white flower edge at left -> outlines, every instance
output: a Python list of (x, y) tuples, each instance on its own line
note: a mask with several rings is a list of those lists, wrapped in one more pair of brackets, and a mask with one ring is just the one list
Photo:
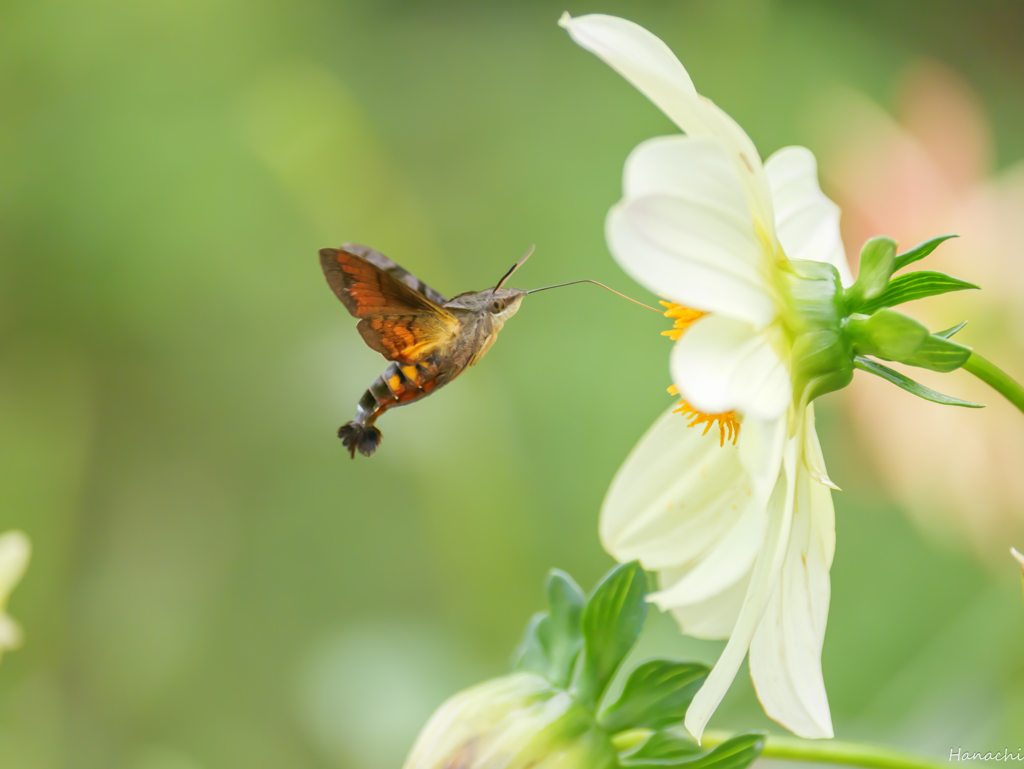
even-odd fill
[(23, 532), (15, 530), (0, 535), (0, 654), (18, 648), (22, 642), (22, 634), (20, 626), (5, 613), (10, 594), (24, 576), (31, 554), (31, 545), (29, 539)]

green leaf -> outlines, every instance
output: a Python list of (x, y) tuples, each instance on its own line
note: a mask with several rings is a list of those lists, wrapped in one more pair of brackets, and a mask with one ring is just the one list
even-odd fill
[(539, 626), (548, 616), (546, 612), (538, 612), (531, 617), (528, 623), (522, 639), (513, 653), (512, 669), (516, 671), (525, 671), (541, 673), (547, 668), (547, 660), (542, 644), (539, 639)]
[(555, 568), (549, 572), (546, 584), (550, 612), (536, 614), (530, 622), (523, 640), (515, 656), (514, 669), (535, 672), (546, 677), (556, 686), (563, 688), (568, 686), (576, 658), (583, 644), (581, 625), (581, 617), (585, 601), (583, 592), (569, 575)]
[(704, 681), (709, 671), (706, 666), (696, 663), (686, 663), (660, 659), (646, 662), (632, 671), (618, 700), (601, 714), (598, 721), (608, 732), (613, 733), (632, 728), (657, 729), (681, 722), (685, 717), (687, 708)]
[(857, 280), (845, 293), (849, 309), (858, 310), (863, 303), (876, 297), (883, 292), (894, 270), (896, 242), (888, 237), (875, 237), (866, 242), (861, 253), (859, 270)]
[(855, 367), (864, 371), (874, 374), (911, 393), (926, 400), (941, 404), (974, 408), (983, 408), (984, 404), (973, 403), (940, 393), (917, 382), (896, 371), (868, 358), (857, 356), (854, 362)]
[(937, 248), (941, 243), (953, 238), (959, 237), (959, 235), (954, 233), (939, 236), (918, 245), (906, 252), (897, 256), (894, 263), (894, 272), (924, 258)]
[(646, 740), (635, 747), (620, 754), (620, 765), (624, 767), (639, 764), (671, 765), (671, 762), (683, 760), (698, 754), (704, 754), (708, 752), (691, 739), (675, 731), (654, 731)]
[(636, 641), (642, 627), (647, 608), (645, 598), (647, 590), (646, 574), (636, 561), (616, 567), (596, 588), (583, 610), (582, 623), (584, 642), (584, 658), (576, 688), (577, 697), (584, 703), (597, 703), (615, 672)]
[(919, 271), (893, 278), (879, 296), (865, 303), (858, 310), (868, 315), (883, 307), (892, 307), (909, 301), (966, 289), (979, 289), (977, 285), (939, 272), (931, 271)]
[(765, 735), (756, 733), (743, 734), (733, 737), (710, 750), (698, 752), (687, 752), (681, 737), (656, 739), (659, 733), (655, 733), (640, 748), (620, 756), (619, 765), (625, 769), (744, 769), (756, 760), (764, 748)]
[(955, 370), (964, 365), (971, 354), (971, 349), (949, 339), (935, 335), (929, 335), (914, 354), (899, 361), (907, 364), (945, 373)]
[(936, 332), (932, 335), (947, 339), (949, 339), (961, 330), (967, 325), (967, 321), (964, 321), (959, 324), (951, 328), (938, 332)]

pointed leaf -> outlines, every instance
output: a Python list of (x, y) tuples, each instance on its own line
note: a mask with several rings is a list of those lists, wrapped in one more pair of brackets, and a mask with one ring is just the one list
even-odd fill
[(646, 574), (636, 561), (617, 567), (605, 577), (595, 590), (583, 610), (582, 625), (584, 641), (584, 658), (576, 688), (577, 698), (586, 703), (597, 703), (615, 672), (636, 641), (642, 627), (647, 608), (645, 598), (647, 590)]
[(569, 575), (555, 568), (549, 573), (546, 585), (550, 612), (535, 615), (531, 620), (524, 638), (516, 655), (515, 669), (536, 672), (547, 678), (555, 685), (561, 688), (568, 686), (576, 658), (583, 644), (581, 625), (581, 616), (585, 601), (582, 591)]
[(875, 298), (883, 292), (894, 270), (896, 242), (888, 237), (876, 237), (867, 241), (862, 249), (857, 280), (846, 292), (847, 301), (850, 308), (859, 311), (860, 306), (867, 301)]
[[(638, 750), (620, 757), (619, 764), (624, 769), (692, 769), (744, 769), (756, 760), (764, 748), (765, 735), (756, 733), (737, 735), (706, 752), (686, 754), (682, 752), (672, 753), (665, 750), (667, 744), (656, 745), (651, 752), (656, 755), (649, 758), (645, 756), (646, 743)], [(657, 757), (658, 751), (665, 754)]]
[(620, 754), (620, 765), (624, 767), (640, 763), (666, 765), (672, 762), (684, 760), (692, 756), (709, 752), (689, 737), (676, 730), (670, 731), (656, 731), (649, 735), (647, 739), (635, 747)]
[(966, 289), (979, 289), (978, 285), (936, 271), (919, 271), (893, 278), (878, 297), (864, 303), (858, 311), (869, 314), (883, 307), (892, 307), (909, 301)]
[(905, 253), (899, 255), (895, 258), (894, 267), (894, 272), (926, 257), (939, 245), (947, 240), (959, 237), (959, 234), (950, 234), (942, 235), (919, 244)]
[(549, 615), (545, 612), (538, 612), (531, 617), (528, 623), (522, 639), (513, 654), (512, 669), (516, 671), (527, 671), (542, 674), (547, 668), (548, 662), (543, 645), (539, 637), (539, 626)]
[(983, 408), (984, 404), (973, 403), (942, 394), (915, 381), (906, 376), (871, 359), (857, 356), (854, 363), (855, 367), (876, 375), (917, 396), (935, 403), (972, 408)]
[(949, 339), (965, 327), (968, 321), (964, 321), (959, 324), (951, 328), (938, 332), (936, 332), (932, 335), (947, 339)]
[(657, 729), (682, 722), (685, 717), (687, 708), (704, 681), (709, 671), (706, 666), (696, 663), (688, 663), (665, 660), (652, 660), (641, 665), (632, 671), (618, 700), (601, 714), (599, 722), (608, 732), (613, 733), (630, 728), (644, 728)]

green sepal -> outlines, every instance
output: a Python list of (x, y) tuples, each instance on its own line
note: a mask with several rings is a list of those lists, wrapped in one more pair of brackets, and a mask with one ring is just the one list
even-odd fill
[(890, 238), (882, 236), (870, 239), (865, 243), (860, 256), (860, 265), (857, 280), (845, 293), (848, 309), (857, 312), (864, 303), (881, 295), (894, 271), (896, 242)]
[[(764, 747), (765, 735), (758, 733), (741, 734), (731, 738), (710, 750), (701, 750), (699, 746), (679, 736), (656, 732), (636, 749), (619, 755), (619, 765), (624, 769), (714, 769), (744, 769), (759, 757)], [(696, 753), (689, 746), (696, 747)]]
[(979, 289), (978, 285), (935, 271), (918, 271), (894, 278), (890, 281), (881, 294), (860, 306), (859, 311), (868, 314), (884, 307), (892, 307), (909, 301), (966, 289)]
[(942, 372), (949, 372), (962, 366), (971, 355), (970, 348), (940, 336), (930, 334), (926, 328), (917, 321), (891, 309), (883, 308), (869, 317), (855, 315), (848, 319), (845, 330), (852, 341), (855, 355), (878, 357), (885, 360), (894, 361)]
[(870, 316), (853, 316), (847, 321), (846, 330), (853, 342), (855, 352), (862, 355), (871, 355), (888, 360), (902, 360), (913, 355), (929, 335), (928, 329), (914, 319), (889, 309), (882, 309)]
[(636, 728), (658, 729), (681, 722), (685, 717), (688, 706), (708, 675), (709, 669), (702, 664), (681, 662), (659, 659), (643, 663), (632, 671), (618, 700), (603, 711), (598, 720), (599, 724), (610, 733)]
[(793, 337), (791, 357), (794, 380), (793, 385), (794, 402), (809, 401), (825, 393), (840, 389), (849, 384), (853, 376), (851, 340), (841, 332), (845, 298), (839, 274), (834, 266), (823, 262), (791, 260), (788, 270), (780, 271), (780, 284), (788, 297), (786, 323)]
[(549, 606), (549, 612), (534, 615), (529, 624), (523, 639), (514, 657), (513, 669), (538, 673), (560, 688), (568, 686), (578, 654), (583, 645), (581, 617), (585, 601), (583, 591), (568, 574), (553, 568), (547, 577), (546, 590)]
[(971, 355), (971, 349), (947, 338), (929, 334), (915, 353), (906, 359), (899, 362), (944, 373), (953, 371), (963, 366)]
[(615, 567), (595, 589), (583, 610), (582, 625), (584, 644), (583, 659), (573, 691), (581, 702), (593, 704), (598, 702), (615, 672), (637, 640), (646, 615), (647, 577), (639, 563), (635, 561)]
[(957, 325), (945, 330), (933, 333), (934, 335), (945, 339), (949, 339), (961, 330), (967, 325), (968, 321), (965, 320)]
[(926, 400), (940, 404), (973, 408), (983, 408), (984, 404), (973, 403), (940, 393), (925, 386), (886, 366), (868, 358), (857, 356), (854, 362), (854, 367), (878, 376), (908, 392)]
[(894, 272), (903, 268), (926, 257), (936, 249), (938, 245), (950, 239), (960, 237), (955, 233), (938, 236), (919, 244), (910, 250), (895, 257)]

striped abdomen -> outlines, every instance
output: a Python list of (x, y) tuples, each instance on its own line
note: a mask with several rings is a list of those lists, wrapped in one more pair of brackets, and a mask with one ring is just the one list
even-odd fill
[(413, 402), (431, 393), (439, 384), (437, 367), (425, 362), (414, 365), (402, 365), (396, 362), (391, 362), (381, 376), (376, 379), (358, 402), (355, 421), (363, 425), (372, 425), (378, 417), (390, 408)]

